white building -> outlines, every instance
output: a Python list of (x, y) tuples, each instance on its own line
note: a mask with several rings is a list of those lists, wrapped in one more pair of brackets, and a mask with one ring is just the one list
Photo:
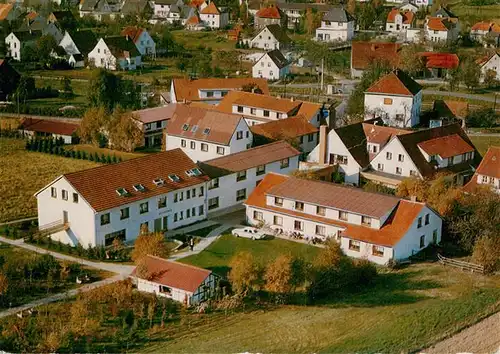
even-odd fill
[(62, 39), (59, 44), (59, 47), (63, 48), (66, 54), (69, 58), (68, 62), (74, 67), (83, 67), (84, 65), (83, 61), (88, 58), (88, 54), (94, 49), (98, 42), (98, 40), (95, 35), (91, 30), (80, 30), (71, 32), (65, 31)]
[(150, 231), (159, 231), (173, 229), (206, 219), (206, 183), (208, 179), (180, 148), (118, 163), (62, 175), (57, 178), (35, 194), (38, 206), (38, 224), (41, 231), (48, 234), (54, 239), (70, 245), (80, 244), (84, 247), (100, 245), (110, 245), (116, 237), (124, 241), (132, 241), (138, 236), (142, 225), (147, 226)]
[(122, 3), (121, 1), (95, 0), (85, 0), (79, 3), (79, 13), (80, 17), (88, 16), (100, 21), (104, 18), (108, 17), (112, 19), (119, 15), (120, 8)]
[(342, 41), (349, 41), (353, 38), (354, 34), (355, 20), (353, 16), (343, 8), (333, 8), (323, 16), (320, 27), (316, 29), (316, 40), (325, 42)]
[(112, 36), (104, 38), (100, 38), (93, 50), (88, 55), (88, 59), (93, 65), (111, 70), (134, 70), (138, 67), (142, 66), (141, 55), (133, 41), (125, 37), (119, 36)]
[(144, 147), (161, 147), (163, 142), (164, 130), (166, 128), (171, 112), (171, 108), (165, 107), (156, 107), (135, 111), (133, 113), (133, 118), (136, 119), (144, 134)]
[(242, 115), (222, 113), (218, 111), (181, 104), (171, 104), (165, 108), (165, 118), (169, 119), (165, 133), (165, 144), (166, 150), (170, 150), (180, 148), (194, 161), (204, 161), (246, 150), (252, 146), (253, 136), (245, 120)]
[(241, 152), (203, 162), (198, 162), (199, 167), (212, 179), (208, 182), (207, 195), (207, 207), (208, 215), (215, 214), (226, 213), (234, 210), (240, 207), (267, 173), (274, 172), (284, 174), (289, 174), (293, 171), (298, 169), (300, 152), (284, 141), (278, 141), (270, 144), (263, 145)]
[(484, 81), (485, 75), (486, 77), (487, 72), (491, 70), (496, 73), (496, 80), (500, 80), (500, 54), (496, 52), (491, 55), (491, 56), (480, 59), (478, 62), (481, 68), (481, 82)]
[(319, 127), (320, 124), (329, 124), (323, 116), (322, 105), (314, 103), (301, 101), (293, 99), (285, 99), (261, 94), (238, 91), (233, 91), (228, 93), (216, 108), (221, 111), (227, 113), (238, 114), (244, 116), (247, 122), (251, 126), (287, 118), (291, 117), (302, 116), (315, 127)]
[(70, 123), (58, 120), (39, 119), (29, 118), (22, 118), (19, 129), (25, 136), (36, 137), (51, 137), (55, 139), (63, 139), (65, 144), (70, 144), (74, 142), (79, 125), (80, 124)]
[(134, 42), (140, 54), (143, 55), (155, 57), (156, 55), (156, 45), (153, 39), (146, 29), (133, 26), (128, 26), (122, 30), (121, 35), (126, 36)]
[(167, 19), (171, 10), (172, 6), (182, 6), (184, 1), (180, 0), (156, 0), (152, 3), (154, 3), (154, 13), (153, 18), (163, 19)]
[(332, 9), (334, 7), (332, 5), (324, 3), (291, 2), (279, 1), (278, 5), (281, 11), (286, 15), (287, 23), (287, 28), (293, 30), (299, 28), (301, 21), (307, 12), (307, 11), (311, 11), (314, 13), (320, 13), (322, 16)]
[(191, 79), (175, 78), (171, 81), (170, 97), (169, 100), (172, 103), (195, 102), (201, 102), (214, 105), (218, 104), (230, 91), (241, 91), (246, 87), (251, 86), (255, 92), (269, 95), (269, 89), (266, 79), (254, 78), (204, 78), (192, 80)]
[(265, 78), (269, 80), (278, 80), (286, 76), (290, 71), (290, 63), (278, 49), (276, 49), (266, 53), (253, 65), (252, 70), (252, 77), (257, 78)]
[(471, 27), (470, 35), (471, 39), (478, 41), (482, 43), (486, 46), (490, 44), (494, 47), (498, 47), (500, 44), (500, 24), (494, 22), (482, 21), (475, 24)]
[(370, 86), (365, 93), (364, 101), (365, 113), (365, 119), (372, 119), (378, 117), (383, 119), (385, 124), (401, 128), (412, 127), (419, 124), (422, 101), (422, 87), (407, 74), (401, 70), (397, 69), (392, 72), (382, 77)]
[(490, 146), (487, 152), (484, 156), (482, 160), (474, 174), (472, 178), (469, 182), (464, 188), (467, 192), (475, 192), (478, 187), (487, 187), (491, 188), (495, 192), (500, 194), (500, 146)]
[(258, 48), (266, 50), (271, 50), (276, 49), (283, 50), (287, 48), (290, 44), (291, 40), (281, 26), (277, 24), (273, 24), (267, 26), (258, 32), (256, 36), (250, 41), (250, 47), (254, 48)]
[(389, 12), (387, 17), (386, 24), (386, 31), (396, 33), (406, 33), (407, 30), (412, 27), (415, 17), (414, 12), (408, 10), (394, 9)]
[(210, 299), (215, 294), (218, 277), (209, 270), (178, 262), (171, 261), (157, 257), (151, 256), (147, 256), (141, 265), (148, 277), (141, 275), (137, 267), (131, 275), (137, 280), (137, 290), (154, 294), (159, 297), (165, 297), (184, 304), (188, 307)]
[(327, 182), (308, 180), (269, 173), (249, 197), (246, 203), (246, 217), (249, 224), (280, 230), (287, 234), (298, 233), (309, 239), (316, 237), (322, 239), (332, 238), (337, 241), (345, 254), (354, 258), (366, 259), (377, 264), (386, 265), (391, 259), (404, 260), (420, 251), (431, 244), (437, 244), (441, 241), (442, 221), (440, 215), (423, 203), (414, 202), (387, 195), (366, 192), (360, 189), (342, 186)]
[(22, 48), (29, 46), (35, 47), (37, 41), (42, 35), (41, 31), (23, 31), (19, 32), (11, 32), (5, 39), (6, 49), (8, 54), (12, 59), (17, 61), (21, 61)]
[(402, 4), (397, 7), (399, 10), (404, 11), (410, 11), (414, 13), (416, 13), (422, 5), (420, 4), (418, 5), (414, 2), (408, 1), (404, 1)]
[(229, 13), (224, 11), (224, 12), (219, 9), (214, 2), (215, 1), (210, 1), (208, 5), (203, 8), (199, 13), (200, 18), (205, 25), (210, 28), (216, 29), (220, 29), (226, 27), (229, 22)]

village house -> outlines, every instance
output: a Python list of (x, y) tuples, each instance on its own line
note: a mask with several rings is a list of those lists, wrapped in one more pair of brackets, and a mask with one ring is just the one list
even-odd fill
[(418, 54), (423, 57), (425, 62), (426, 70), (423, 72), (417, 74), (418, 77), (427, 78), (437, 78), (444, 79), (448, 77), (448, 72), (453, 69), (456, 69), (459, 65), (459, 59), (458, 55), (453, 53), (431, 52), (423, 52)]
[(144, 135), (144, 141), (143, 145), (146, 147), (161, 147), (163, 140), (164, 130), (168, 124), (168, 120), (170, 116), (171, 108), (165, 107), (155, 107), (136, 111), (133, 112), (132, 118), (134, 118), (141, 128)]
[(53, 37), (56, 43), (59, 43), (63, 36), (63, 32), (58, 22), (51, 22), (41, 17), (37, 17), (37, 19), (41, 19), (41, 21), (35, 20), (29, 20), (24, 22), (19, 26), (15, 32), (30, 32), (41, 31), (43, 36), (49, 36)]
[(406, 33), (407, 30), (412, 27), (415, 19), (415, 13), (409, 10), (392, 9), (387, 16), (386, 25), (386, 31), (396, 33)]
[(369, 67), (371, 63), (378, 62), (386, 63), (395, 69), (399, 63), (399, 56), (400, 44), (387, 42), (352, 42), (351, 59), (351, 78), (360, 78), (365, 70)]
[(366, 91), (364, 100), (365, 114), (365, 119), (370, 119), (380, 117), (383, 119), (385, 124), (401, 128), (413, 127), (419, 124), (422, 101), (422, 87), (406, 73), (400, 69), (396, 69), (390, 73), (383, 76), (369, 87)]
[(250, 42), (250, 47), (254, 48), (258, 48), (266, 50), (274, 50), (272, 49), (284, 50), (288, 48), (291, 42), (291, 40), (286, 33), (286, 31), (282, 29), (280, 25), (274, 24), (265, 27), (259, 32), (255, 36)]
[(448, 42), (457, 40), (460, 33), (460, 27), (457, 18), (441, 17), (430, 17), (426, 19), (425, 26), (425, 38), (430, 41), (435, 42)]
[(279, 1), (278, 4), (279, 9), (286, 15), (288, 29), (294, 30), (299, 28), (300, 23), (307, 11), (311, 11), (314, 13), (320, 13), (322, 16), (328, 12), (333, 8), (333, 5), (328, 4), (324, 3), (315, 3), (295, 2), (291, 2)]
[(290, 73), (290, 63), (285, 57), (280, 50), (275, 49), (266, 53), (253, 65), (252, 70), (252, 78), (265, 78), (269, 80), (278, 80), (284, 77)]
[(241, 208), (242, 204), (253, 191), (267, 173), (274, 172), (284, 174), (289, 174), (299, 168), (299, 158), (300, 152), (285, 141), (279, 141), (256, 147), (240, 152), (210, 160), (203, 162), (198, 162), (199, 167), (211, 178), (207, 185), (207, 211), (209, 216), (217, 214), (227, 213), (235, 210)]
[(470, 181), (464, 186), (464, 190), (468, 192), (473, 193), (479, 188), (483, 187), (490, 188), (497, 193), (500, 194), (500, 146), (490, 146)]
[(113, 19), (120, 14), (119, 13), (121, 2), (112, 0), (82, 0), (79, 5), (79, 13), (80, 17), (88, 16), (100, 21), (104, 18), (108, 17), (111, 19)]
[(22, 48), (29, 46), (35, 46), (38, 39), (42, 37), (42, 31), (22, 31), (18, 32), (12, 32), (6, 36), (5, 40), (7, 55), (11, 57), (14, 61), (21, 61)]
[(205, 29), (206, 27), (202, 20), (201, 19), (198, 13), (194, 13), (194, 14), (190, 16), (187, 20), (185, 24), (185, 28), (186, 30), (195, 31), (199, 31)]
[(152, 4), (146, 0), (124, 0), (122, 6), (120, 10), (120, 14), (121, 18), (125, 18), (127, 16), (132, 16), (138, 19), (141, 15), (153, 13), (154, 12)]
[(250, 126), (293, 117), (302, 116), (317, 128), (321, 124), (330, 124), (325, 118), (322, 109), (322, 105), (293, 99), (285, 99), (259, 94), (240, 91), (232, 91), (227, 94), (216, 109), (220, 111), (244, 116), (247, 122)]
[(85, 67), (84, 61), (88, 58), (88, 54), (94, 49), (98, 42), (98, 40), (93, 31), (89, 30), (79, 30), (77, 31), (65, 31), (64, 35), (62, 39), (59, 44), (59, 47), (63, 48), (64, 51), (68, 57), (68, 62), (71, 66), (76, 67)]
[(159, 297), (165, 297), (181, 303), (188, 307), (196, 305), (209, 299), (214, 296), (218, 280), (217, 276), (209, 270), (178, 262), (168, 260), (153, 256), (147, 256), (143, 261), (140, 268), (135, 268), (131, 275), (137, 282), (137, 289), (143, 292), (152, 293)]
[(485, 44), (486, 45), (490, 44), (495, 47), (500, 46), (500, 24), (494, 22), (482, 21), (472, 25), (470, 33), (470, 38), (477, 41)]
[(221, 10), (217, 7), (214, 1), (210, 1), (208, 5), (203, 8), (199, 13), (200, 18), (207, 27), (214, 29), (219, 29), (223, 28), (227, 26), (229, 22), (229, 13)]
[(286, 16), (276, 5), (270, 5), (272, 6), (262, 8), (255, 13), (254, 20), (254, 26), (257, 31), (267, 26), (272, 24), (276, 24), (282, 26), (286, 26), (287, 21)]
[(154, 10), (153, 19), (162, 20), (163, 20), (167, 19), (172, 8), (172, 7), (177, 8), (184, 5), (182, 0), (156, 0), (152, 3), (154, 3)]
[(433, 108), (430, 114), (430, 118), (429, 127), (434, 127), (441, 126), (446, 124), (459, 123), (463, 126), (465, 126), (465, 121), (469, 113), (469, 103), (464, 101), (444, 100), (435, 100), (433, 104)]
[(72, 245), (90, 246), (111, 245), (114, 239), (125, 241), (132, 241), (139, 235), (141, 227), (146, 227), (151, 231), (162, 231), (176, 228), (206, 219), (205, 194), (205, 186), (208, 178), (180, 148), (168, 151), (152, 154), (122, 162), (66, 174), (60, 176), (36, 193), (38, 208), (38, 223), (40, 231), (55, 240)]
[(228, 114), (213, 110), (196, 107), (190, 105), (178, 104), (169, 104), (165, 110), (165, 118), (169, 119), (165, 132), (165, 146), (166, 150), (170, 150), (180, 148), (194, 161), (204, 161), (246, 150), (252, 146), (253, 136), (245, 120), (241, 114)]
[(55, 139), (63, 138), (65, 144), (70, 144), (78, 142), (77, 135), (76, 135), (79, 125), (75, 123), (71, 123), (59, 120), (40, 119), (30, 118), (23, 118), (19, 127), (20, 132), (25, 136), (34, 137), (51, 137)]
[(418, 5), (414, 2), (410, 1), (403, 1), (403, 3), (396, 7), (401, 11), (410, 11), (414, 13), (416, 13), (419, 9), (421, 6), (422, 5)]
[(121, 36), (127, 37), (134, 42), (139, 52), (143, 56), (149, 56), (156, 57), (156, 45), (153, 39), (146, 29), (133, 26), (128, 26), (121, 31)]
[(483, 82), (488, 72), (492, 72), (496, 74), (495, 76), (496, 80), (500, 80), (500, 55), (498, 52), (494, 52), (492, 55), (478, 59), (477, 62), (480, 66), (481, 70), (481, 76), (480, 81)]
[(304, 117), (301, 115), (299, 116), (277, 120), (261, 124), (253, 125), (250, 128), (254, 136), (254, 142), (260, 144), (260, 142), (265, 143), (278, 140), (285, 140), (289, 142), (293, 141), (301, 152), (302, 157), (304, 157), (316, 147), (318, 143), (318, 137), (319, 131), (317, 127), (312, 124)]
[(0, 77), (2, 78), (0, 81), (0, 101), (4, 102), (10, 99), (11, 94), (14, 93), (18, 86), (19, 81), (21, 76), (9, 63), (7, 59), (0, 59)]
[(325, 14), (323, 15), (320, 27), (316, 29), (316, 40), (325, 42), (340, 41), (350, 41), (354, 35), (355, 19), (349, 12), (342, 7), (335, 7)]
[(76, 20), (72, 12), (68, 10), (62, 10), (58, 11), (53, 11), (49, 14), (47, 18), (47, 22), (56, 24), (60, 29), (65, 30), (74, 28), (78, 25), (77, 24)]
[(406, 200), (385, 194), (371, 193), (358, 189), (327, 182), (302, 179), (273, 173), (269, 173), (251, 194), (246, 202), (246, 219), (249, 224), (273, 229), (284, 234), (297, 234), (309, 239), (318, 238), (324, 240), (331, 238), (337, 241), (345, 254), (354, 258), (364, 259), (385, 266), (391, 260), (405, 260), (432, 244), (437, 244), (441, 241), (442, 221), (440, 215), (424, 203)]
[(111, 70), (134, 70), (138, 67), (142, 66), (141, 55), (133, 41), (128, 38), (120, 36), (112, 36), (104, 38), (100, 38), (93, 50), (88, 55), (88, 59), (93, 65)]
[(174, 78), (171, 82), (171, 87), (168, 101), (172, 103), (193, 102), (203, 102), (209, 104), (216, 105), (231, 91), (239, 91), (247, 87), (252, 87), (255, 91), (269, 96), (269, 90), (267, 80), (258, 78), (206, 78), (191, 80), (193, 79)]

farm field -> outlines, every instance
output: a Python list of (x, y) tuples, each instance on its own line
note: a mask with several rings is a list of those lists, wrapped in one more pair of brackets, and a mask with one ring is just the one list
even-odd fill
[(62, 174), (99, 166), (99, 164), (89, 161), (66, 158), (43, 153), (33, 152), (29, 152), (25, 150), (25, 140), (6, 138), (2, 137), (0, 140), (0, 165), (3, 166), (0, 176), (0, 222), (18, 219), (36, 215), (36, 199), (33, 195), (40, 189), (57, 177)]
[(500, 136), (470, 136), (470, 139), (481, 154), (484, 155), (488, 149), (489, 146), (500, 146)]

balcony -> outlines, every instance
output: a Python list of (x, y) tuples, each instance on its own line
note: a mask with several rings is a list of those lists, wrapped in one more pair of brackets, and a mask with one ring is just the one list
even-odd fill
[(57, 221), (39, 226), (39, 234), (41, 235), (48, 236), (55, 233), (62, 231), (67, 231), (70, 227), (70, 226), (69, 222), (65, 222), (62, 220), (57, 220)]

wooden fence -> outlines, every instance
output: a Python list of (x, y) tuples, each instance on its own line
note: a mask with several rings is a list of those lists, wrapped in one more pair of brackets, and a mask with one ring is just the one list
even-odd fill
[(454, 267), (459, 268), (462, 270), (484, 274), (484, 267), (480, 265), (475, 264), (449, 258), (443, 256), (439, 254), (438, 255), (438, 259), (440, 263), (446, 266), (450, 266)]

